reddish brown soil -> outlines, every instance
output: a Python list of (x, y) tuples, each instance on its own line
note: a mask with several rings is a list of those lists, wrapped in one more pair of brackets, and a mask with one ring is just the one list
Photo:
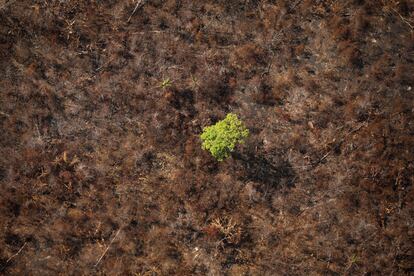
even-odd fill
[[(14, 275), (414, 275), (414, 34), (414, 1), (351, 0), (241, 1), (146, 0), (130, 18), (137, 1), (55, 1), (1, 0), (0, 5), (0, 216), (0, 273)], [(203, 127), (223, 118), (227, 112), (236, 112), (249, 128), (252, 135), (229, 160), (219, 163), (201, 148), (199, 135)], [(173, 84), (161, 89), (160, 84), (168, 77)]]

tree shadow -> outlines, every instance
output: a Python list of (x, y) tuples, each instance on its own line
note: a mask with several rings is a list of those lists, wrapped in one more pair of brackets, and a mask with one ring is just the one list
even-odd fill
[(279, 156), (271, 156), (268, 158), (260, 154), (252, 152), (245, 153), (247, 154), (233, 153), (232, 155), (235, 160), (238, 160), (244, 169), (243, 177), (243, 181), (251, 181), (262, 184), (261, 187), (257, 187), (257, 190), (263, 192), (267, 192), (272, 189), (278, 189), (283, 187), (290, 188), (294, 187), (294, 182), (297, 177), (296, 174), (291, 165), (288, 161)]

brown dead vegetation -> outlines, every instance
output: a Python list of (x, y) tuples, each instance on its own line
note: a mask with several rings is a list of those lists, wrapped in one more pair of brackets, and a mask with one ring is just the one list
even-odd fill
[[(114, 275), (411, 275), (414, 271), (414, 194), (413, 189), (414, 173), (414, 90), (413, 3), (409, 1), (350, 0), (346, 1), (228, 1), (88, 1), (0, 1), (0, 125), (0, 183), (1, 190), (0, 273), (11, 275), (33, 274)], [(229, 112), (237, 113), (250, 129), (251, 136), (228, 160), (218, 163), (202, 149), (198, 137), (203, 127), (221, 119)], [(160, 85), (169, 78), (168, 85)]]

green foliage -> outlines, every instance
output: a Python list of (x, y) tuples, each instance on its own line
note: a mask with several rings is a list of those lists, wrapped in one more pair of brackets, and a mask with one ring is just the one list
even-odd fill
[(171, 82), (172, 83), (170, 79), (169, 78), (165, 78), (167, 79), (164, 79), (161, 83), (159, 87), (163, 89), (167, 88), (167, 87), (171, 86)]
[(226, 114), (226, 118), (218, 122), (214, 125), (203, 128), (203, 132), (200, 136), (203, 142), (202, 144), (202, 148), (209, 151), (218, 161), (222, 161), (228, 157), (238, 143), (243, 143), (245, 138), (249, 135), (249, 130), (245, 126), (242, 121), (240, 121), (236, 115), (232, 113)]

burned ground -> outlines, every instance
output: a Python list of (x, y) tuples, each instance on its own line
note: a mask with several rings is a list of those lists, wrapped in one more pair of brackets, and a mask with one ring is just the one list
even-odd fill
[[(132, 14), (137, 1), (3, 1), (0, 5), (0, 176), (1, 197), (0, 272), (11, 275), (407, 275), (414, 273), (414, 162), (414, 59), (413, 22), (414, 6), (413, 1), (313, 1), (309, 0), (287, 1), (215, 1), (147, 0)], [(202, 149), (199, 137), (203, 127), (221, 120), (229, 112), (237, 113), (252, 133), (229, 160), (217, 162)], [(169, 78), (169, 85), (161, 85)]]

